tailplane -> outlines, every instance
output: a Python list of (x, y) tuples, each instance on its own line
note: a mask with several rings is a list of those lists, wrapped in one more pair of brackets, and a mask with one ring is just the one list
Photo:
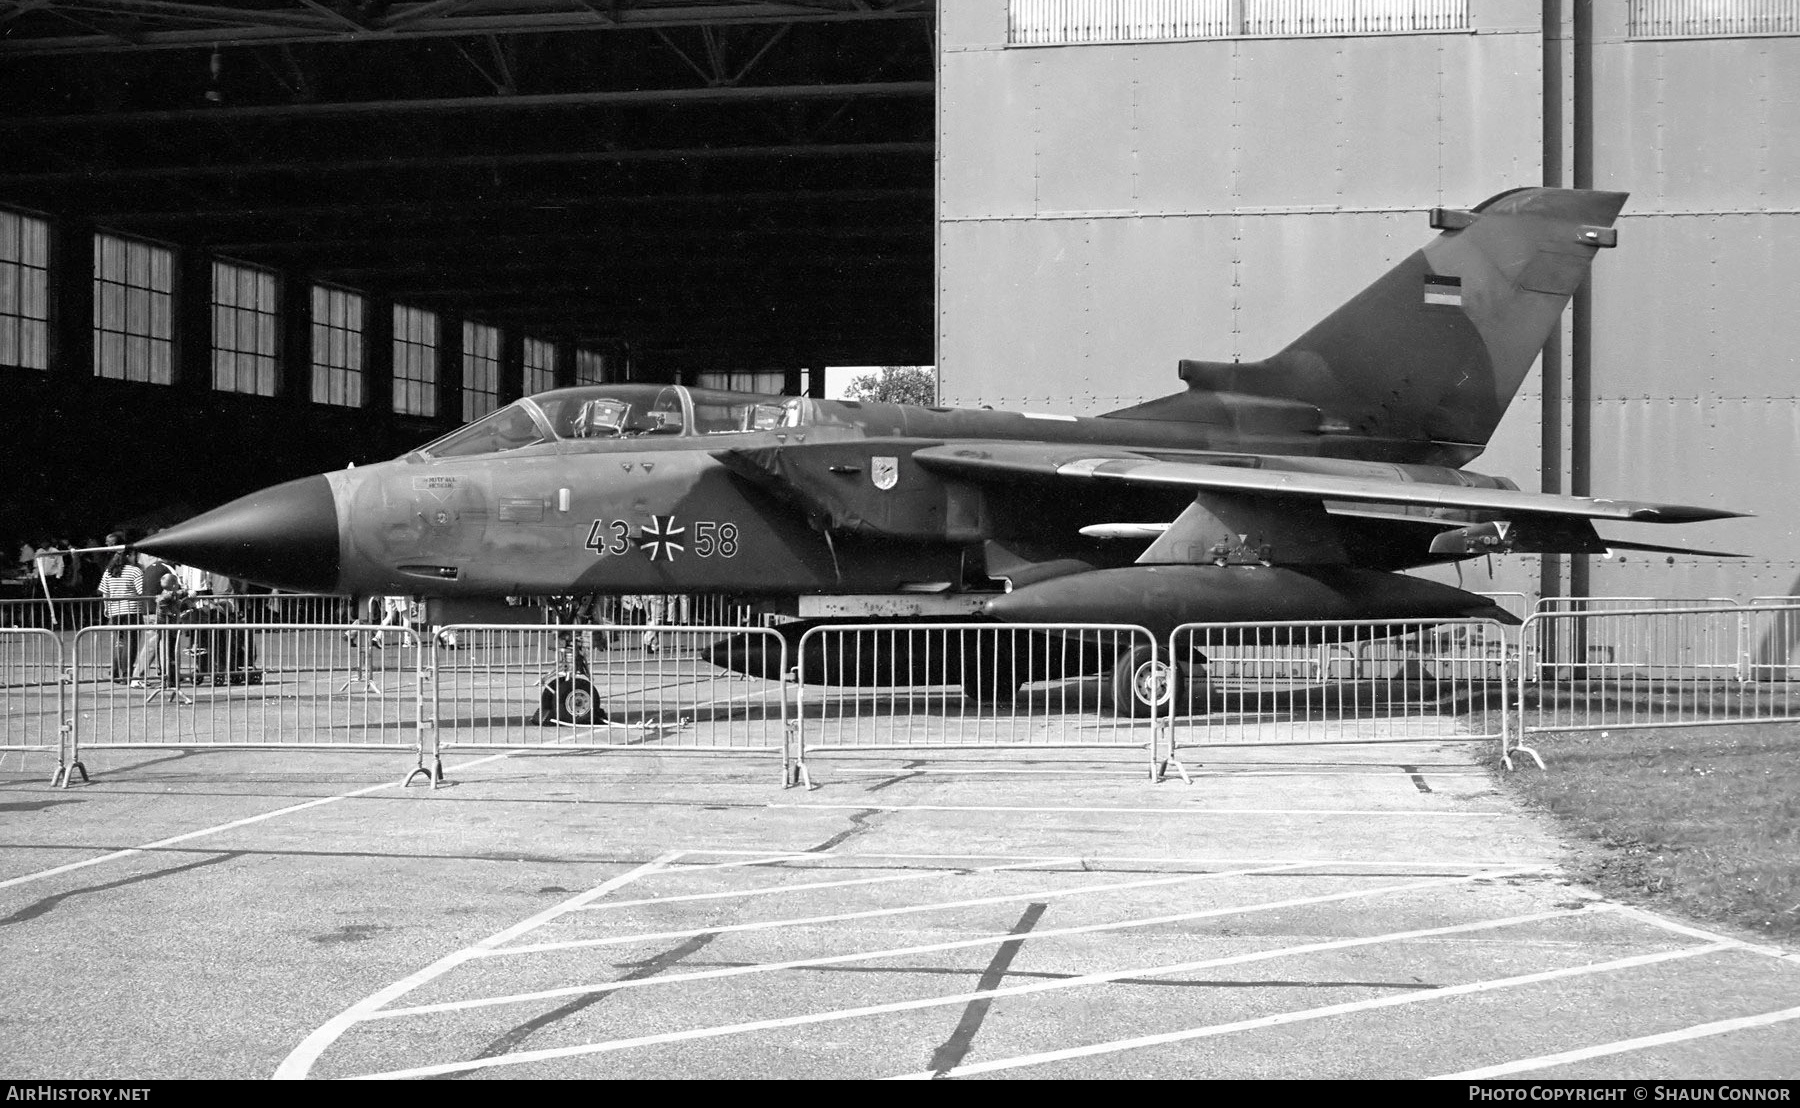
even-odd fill
[(1194, 419), (1200, 394), (1214, 394), (1208, 409), (1286, 401), (1317, 407), (1325, 431), (1365, 438), (1474, 448), (1484, 446), (1599, 250), (1616, 242), (1612, 225), (1627, 198), (1625, 193), (1523, 187), (1495, 196), (1469, 212), (1437, 210), (1432, 217), (1441, 234), (1273, 356), (1253, 363), (1181, 362), (1181, 375), (1189, 391), (1108, 414), (1121, 419)]

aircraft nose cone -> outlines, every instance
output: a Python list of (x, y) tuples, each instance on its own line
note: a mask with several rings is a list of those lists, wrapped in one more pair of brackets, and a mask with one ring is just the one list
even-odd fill
[(339, 534), (335, 498), (325, 476), (310, 476), (253, 493), (150, 536), (137, 544), (137, 549), (174, 561), (264, 585), (302, 592), (336, 592), (340, 573)]

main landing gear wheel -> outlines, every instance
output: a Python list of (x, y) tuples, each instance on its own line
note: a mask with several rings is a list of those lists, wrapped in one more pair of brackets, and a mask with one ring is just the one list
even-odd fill
[(1151, 647), (1138, 644), (1122, 654), (1113, 667), (1108, 689), (1112, 706), (1119, 715), (1136, 718), (1147, 717), (1167, 710), (1172, 700), (1178, 696), (1182, 702), (1186, 702), (1187, 666), (1157, 657)]
[(539, 718), (541, 724), (563, 724), (584, 725), (603, 724), (607, 722), (607, 714), (600, 705), (598, 694), (591, 679), (585, 674), (558, 674), (546, 683), (542, 691)]

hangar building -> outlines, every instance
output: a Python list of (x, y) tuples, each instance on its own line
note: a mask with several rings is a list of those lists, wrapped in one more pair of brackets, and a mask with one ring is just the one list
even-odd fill
[(936, 363), (942, 401), (1095, 413), (1177, 390), (1178, 358), (1253, 359), (1274, 351), (1429, 237), (1425, 213), (1538, 183), (1630, 191), (1619, 238), (1476, 467), (1545, 490), (1725, 505), (1759, 517), (1669, 530), (1614, 528), (1616, 537), (1742, 551), (1750, 558), (1505, 559), (1462, 567), (1463, 585), (1480, 590), (1745, 599), (1794, 591), (1800, 314), (1790, 310), (1800, 221), (1800, 0), (795, 0), (723, 4), (694, 0), (266, 0), (248, 5), (125, 0), (1, 1), (0, 363), (12, 527), (82, 537), (139, 514), (201, 508), (281, 478), (395, 454), (519, 394), (574, 381), (637, 379), (817, 391), (826, 364)]

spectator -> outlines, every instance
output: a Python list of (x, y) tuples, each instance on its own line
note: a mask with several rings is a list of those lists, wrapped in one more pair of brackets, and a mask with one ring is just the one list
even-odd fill
[[(140, 603), (143, 579), (141, 570), (130, 562), (124, 551), (114, 554), (100, 578), (99, 594), (104, 598), (103, 613), (106, 623), (118, 629), (113, 632), (111, 671), (113, 682), (125, 682), (131, 677), (136, 648), (137, 633), (133, 628), (141, 622)], [(133, 680), (131, 685), (141, 687), (141, 680)]]
[[(407, 632), (411, 630), (411, 622), (409, 618), (409, 602), (406, 596), (387, 596), (382, 599), (382, 616), (379, 625), (384, 628), (391, 625), (399, 627), (401, 631), (401, 645), (405, 645), (412, 639)], [(386, 636), (384, 632), (378, 632), (375, 637), (376, 644), (386, 646)]]
[(81, 547), (85, 552), (74, 556), (74, 564), (76, 575), (73, 586), (74, 595), (88, 596), (97, 591), (100, 576), (108, 560), (107, 556), (93, 549), (102, 545), (99, 541), (90, 536), (83, 540)]
[(177, 566), (173, 569), (183, 591), (190, 596), (212, 592), (212, 575), (204, 570), (188, 566)]
[(63, 553), (67, 548), (67, 543), (46, 538), (39, 546), (35, 558), (35, 569), (45, 588), (53, 595), (62, 595), (62, 583), (67, 564), (67, 556)]
[[(172, 568), (167, 563), (146, 554), (140, 555), (143, 570), (142, 613), (156, 624), (174, 624), (179, 618), (181, 610), (180, 586)], [(171, 626), (161, 630), (154, 628), (146, 630), (131, 673), (134, 680), (147, 678), (151, 661), (156, 659), (164, 685), (176, 684), (175, 659), (169, 647), (174, 645), (175, 631)]]

